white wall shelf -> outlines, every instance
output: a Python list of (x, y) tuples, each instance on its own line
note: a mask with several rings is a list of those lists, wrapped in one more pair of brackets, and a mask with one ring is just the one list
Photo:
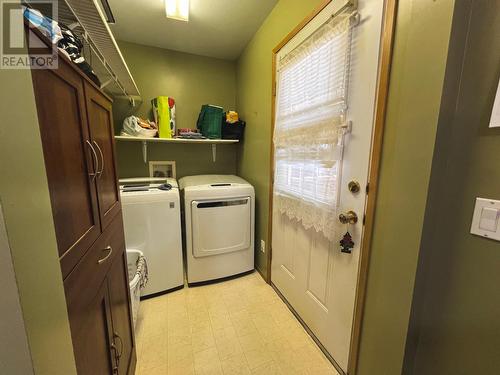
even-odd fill
[(238, 140), (220, 139), (193, 139), (171, 138), (152, 138), (142, 137), (120, 136), (115, 136), (115, 141), (138, 142), (142, 142), (142, 154), (144, 163), (147, 163), (147, 147), (148, 143), (157, 143), (164, 144), (162, 143), (173, 144), (201, 144), (210, 145), (212, 149), (212, 156), (213, 162), (216, 162), (216, 146), (219, 144), (235, 144), (239, 142)]
[(171, 138), (153, 138), (143, 137), (121, 136), (115, 136), (115, 139), (119, 141), (134, 141), (158, 143), (186, 143), (191, 144), (189, 143), (208, 144), (229, 144), (238, 143), (238, 140), (222, 139), (193, 139)]

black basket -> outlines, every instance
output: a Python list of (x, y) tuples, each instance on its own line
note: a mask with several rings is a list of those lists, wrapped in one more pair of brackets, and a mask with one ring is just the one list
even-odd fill
[(222, 125), (222, 139), (227, 139), (243, 141), (243, 138), (245, 126), (246, 125), (245, 121), (238, 121), (235, 123), (229, 123), (223, 120)]

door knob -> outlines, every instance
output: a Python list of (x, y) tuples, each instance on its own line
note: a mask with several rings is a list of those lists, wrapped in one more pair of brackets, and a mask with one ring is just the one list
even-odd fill
[(343, 224), (356, 224), (358, 221), (358, 217), (356, 213), (354, 211), (350, 210), (349, 212), (343, 213), (339, 215), (339, 221)]
[(361, 189), (359, 182), (353, 180), (348, 183), (348, 189), (351, 193), (355, 194), (359, 192)]

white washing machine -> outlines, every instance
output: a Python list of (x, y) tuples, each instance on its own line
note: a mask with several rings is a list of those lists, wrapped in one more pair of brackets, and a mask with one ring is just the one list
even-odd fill
[(254, 222), (255, 200), (254, 187), (240, 177), (229, 175), (200, 175), (181, 178), (179, 184), (184, 202), (184, 220), (188, 283), (195, 283), (227, 277), (254, 270)]
[(147, 262), (149, 278), (148, 283), (141, 293), (141, 297), (157, 295), (183, 286), (184, 282), (183, 264), (179, 189), (175, 179), (142, 178), (120, 179), (120, 190), (124, 222), (126, 249), (136, 249), (143, 252)]

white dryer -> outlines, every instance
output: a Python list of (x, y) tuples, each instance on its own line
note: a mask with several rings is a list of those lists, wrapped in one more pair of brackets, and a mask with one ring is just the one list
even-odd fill
[(120, 190), (125, 233), (126, 249), (136, 249), (143, 252), (147, 262), (149, 278), (147, 285), (141, 292), (141, 296), (153, 296), (184, 286), (181, 227), (179, 189), (175, 179), (163, 179), (135, 178), (135, 179), (120, 179)]
[(187, 265), (187, 275), (188, 283), (195, 283), (227, 277), (254, 270), (254, 235), (255, 195), (253, 186), (241, 178), (233, 175), (200, 175), (181, 178), (179, 184), (184, 202), (184, 222)]

